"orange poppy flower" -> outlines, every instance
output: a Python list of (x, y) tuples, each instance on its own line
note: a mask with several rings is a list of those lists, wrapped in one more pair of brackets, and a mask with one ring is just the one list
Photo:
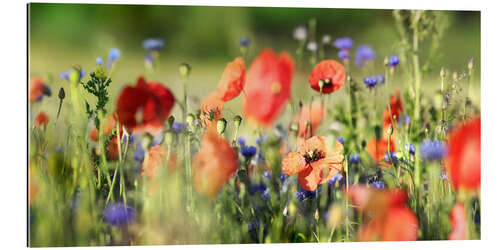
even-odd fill
[[(312, 191), (316, 189), (319, 184), (326, 182), (342, 170), (343, 155), (342, 154), (343, 146), (338, 141), (332, 151), (327, 147), (326, 138), (318, 136), (313, 136), (305, 141), (302, 145), (299, 146), (297, 152), (289, 152), (282, 161), (282, 169), (283, 173), (291, 176), (292, 175), (298, 174), (298, 178), (299, 184), (303, 189)], [(323, 171), (328, 171), (327, 177), (323, 179)]]
[[(307, 105), (302, 108), (300, 114), (296, 116), (294, 120), (299, 123), (299, 134), (301, 137), (308, 138), (315, 134), (318, 127), (321, 124), (322, 120), (326, 115), (326, 110), (321, 103), (321, 102), (317, 101), (313, 102), (311, 106)], [(309, 121), (311, 125), (312, 129), (312, 134), (309, 128), (306, 125), (306, 124), (307, 121)]]
[[(388, 144), (388, 140), (385, 138), (383, 138), (377, 141), (374, 137), (367, 145), (367, 150), (375, 161), (379, 162), (383, 161), (385, 158), (385, 156), (388, 151), (388, 147), (389, 146), (389, 151), (391, 152), (395, 152), (395, 145), (394, 140), (391, 136), (390, 146)], [(382, 162), (381, 167), (387, 166), (386, 167), (391, 165), (383, 162)]]
[(390, 96), (390, 111), (387, 107), (384, 111), (383, 118), (384, 116), (384, 128), (387, 128), (392, 122), (391, 118), (394, 118), (397, 123), (398, 119), (399, 121), (400, 115), (403, 111), (402, 101), (401, 100), (400, 91), (396, 89), (396, 96)]
[(39, 101), (43, 98), (43, 95), (51, 96), (51, 91), (49, 86), (45, 84), (41, 78), (34, 77), (30, 77), (30, 85), (29, 100), (30, 102)]
[(344, 66), (340, 63), (334, 60), (329, 59), (320, 61), (313, 69), (309, 77), (309, 83), (312, 89), (320, 93), (320, 87), (319, 82), (323, 81), (324, 84), (321, 92), (325, 94), (331, 93), (336, 91), (341, 88), (344, 84), (346, 75)]
[(245, 84), (245, 63), (242, 57), (238, 57), (232, 62), (228, 63), (223, 73), (219, 82), (218, 89), (219, 94), (222, 101), (226, 102), (238, 96), (243, 89)]
[(224, 106), (224, 102), (220, 98), (219, 92), (212, 92), (203, 100), (200, 106), (200, 118), (202, 125), (210, 131), (216, 132), (217, 122), (222, 116)]
[(206, 132), (202, 138), (202, 144), (200, 150), (195, 154), (193, 164), (193, 181), (196, 191), (202, 194), (206, 194), (208, 197), (213, 198), (236, 171), (238, 167), (238, 156), (228, 142), (216, 134), (211, 132)]
[[(147, 168), (143, 161), (141, 175), (142, 177), (146, 173), (149, 180), (152, 180), (156, 175), (158, 167), (162, 166), (164, 162), (167, 158), (168, 150), (165, 146), (157, 145), (150, 148), (149, 151), (147, 163)], [(177, 157), (172, 151), (170, 154), (170, 158), (169, 162), (167, 166), (170, 171), (176, 169), (177, 165)]]
[(170, 114), (175, 102), (174, 96), (168, 88), (157, 82), (148, 82), (141, 76), (137, 81), (136, 86), (128, 86), (123, 89), (118, 99), (117, 104), (116, 112), (119, 122), (128, 128), (132, 132), (147, 132), (151, 134), (157, 134), (162, 131), (163, 125)]
[(480, 187), (481, 181), (481, 121), (479, 117), (477, 117), (466, 122), (453, 130), (450, 135), (448, 142), (448, 155), (446, 161), (448, 171), (455, 189), (460, 189), (460, 188), (471, 191), (475, 191)]
[(362, 213), (366, 214), (367, 221), (359, 228), (357, 237), (359, 241), (372, 241), (376, 240), (389, 241), (413, 241), (417, 239), (418, 235), (418, 220), (414, 213), (405, 204), (407, 197), (406, 193), (402, 190), (398, 189), (381, 190), (369, 188), (365, 186), (354, 186), (349, 191), (348, 196), (357, 210)]
[(278, 57), (271, 49), (263, 49), (260, 53), (254, 60), (249, 68), (245, 88), (245, 95), (243, 101), (243, 106), (244, 114), (249, 120), (268, 128), (272, 125), (276, 118), (280, 115), (290, 96), (291, 92), (292, 75), (294, 70), (294, 62), (288, 52), (281, 52)]
[(452, 231), (449, 235), (448, 238), (450, 240), (466, 240), (466, 230), (467, 226), (466, 215), (464, 205), (462, 202), (459, 202), (455, 204), (450, 213), (450, 217), (449, 218), (451, 223)]
[(41, 111), (35, 118), (34, 121), (35, 125), (37, 125), (39, 127), (45, 126), (47, 125), (49, 121), (49, 117), (45, 112)]

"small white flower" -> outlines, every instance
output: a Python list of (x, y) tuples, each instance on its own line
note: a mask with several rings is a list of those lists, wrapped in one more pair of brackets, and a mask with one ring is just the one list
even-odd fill
[(316, 51), (318, 48), (318, 46), (316, 42), (309, 42), (307, 45), (307, 49), (310, 51)]
[(325, 44), (329, 44), (331, 41), (331, 36), (329, 35), (324, 35), (322, 39), (322, 42)]
[(298, 26), (294, 31), (294, 39), (301, 41), (303, 41), (307, 39), (307, 29), (303, 26)]

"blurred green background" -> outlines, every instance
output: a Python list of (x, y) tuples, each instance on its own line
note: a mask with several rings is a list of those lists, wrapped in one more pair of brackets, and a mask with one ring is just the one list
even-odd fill
[[(106, 60), (109, 49), (115, 47), (120, 49), (122, 55), (113, 74), (113, 91), (118, 91), (125, 84), (135, 83), (138, 76), (145, 74), (144, 59), (146, 52), (140, 44), (145, 38), (164, 38), (166, 45), (160, 54), (161, 60), (160, 70), (147, 78), (163, 82), (176, 93), (182, 94), (178, 72), (179, 63), (188, 62), (193, 68), (191, 80), (197, 84), (204, 84), (205, 87), (191, 89), (191, 94), (203, 98), (210, 91), (215, 89), (226, 63), (241, 55), (239, 50), (238, 37), (247, 36), (252, 39), (247, 58), (252, 59), (261, 48), (270, 47), (277, 51), (288, 50), (294, 58), (299, 43), (293, 39), (293, 29), (300, 25), (306, 25), (311, 18), (317, 19), (317, 38), (320, 42), (322, 35), (329, 34), (333, 39), (349, 35), (355, 42), (355, 48), (362, 44), (371, 44), (377, 52), (376, 62), (378, 73), (383, 73), (382, 64), (384, 56), (396, 53), (394, 46), (398, 38), (391, 10), (302, 8), (239, 7), (178, 6), (122, 5), (62, 4), (33, 3), (29, 7), (29, 15), (30, 75), (46, 77), (51, 74), (54, 81), (48, 83), (56, 90), (67, 83), (59, 80), (59, 73), (79, 64), (87, 73), (95, 69), (95, 59), (99, 56)], [(449, 18), (450, 25), (441, 44), (441, 64), (430, 69), (434, 77), (439, 77), (439, 68), (444, 65), (448, 70), (466, 71), (469, 58), (473, 57), (480, 63), (480, 11), (445, 11)], [(310, 67), (296, 69), (293, 82), (306, 83)], [(308, 90), (307, 84), (294, 84), (294, 97), (301, 96)], [(337, 59), (337, 50), (332, 47), (327, 51), (327, 57)], [(424, 85), (440, 85), (435, 81), (424, 81)], [(111, 93), (113, 107), (117, 93)], [(50, 106), (57, 106), (57, 98), (51, 98), (54, 103)], [(401, 79), (401, 84), (407, 83), (405, 79)], [(307, 55), (303, 64), (308, 62)], [(365, 72), (371, 74), (376, 72)]]

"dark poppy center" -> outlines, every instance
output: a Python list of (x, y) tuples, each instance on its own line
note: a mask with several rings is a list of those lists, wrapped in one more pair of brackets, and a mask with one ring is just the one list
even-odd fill
[(316, 161), (321, 159), (325, 157), (325, 153), (317, 149), (313, 149), (315, 150), (310, 150), (305, 153), (304, 158), (306, 162), (308, 164)]

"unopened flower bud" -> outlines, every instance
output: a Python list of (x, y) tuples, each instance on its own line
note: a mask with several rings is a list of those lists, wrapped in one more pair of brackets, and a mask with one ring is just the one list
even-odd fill
[(387, 129), (387, 135), (390, 136), (393, 134), (393, 129), (392, 122)]
[(384, 62), (384, 66), (387, 66), (385, 67), (389, 66), (389, 58), (387, 55), (384, 59), (384, 60), (383, 64)]
[(224, 133), (227, 126), (227, 121), (223, 118), (222, 118), (217, 121), (217, 131), (221, 136)]
[(474, 58), (473, 57), (469, 60), (468, 67), (468, 68), (470, 72), (473, 68), (474, 66)]
[(194, 123), (195, 117), (192, 113), (189, 113), (186, 118), (186, 123), (187, 123), (189, 127), (193, 127)]
[(61, 87), (58, 94), (58, 98), (62, 100), (63, 99), (65, 98), (65, 92), (63, 87)]
[(179, 68), (179, 71), (181, 75), (182, 76), (186, 78), (189, 76), (191, 69), (190, 65), (186, 63), (182, 63)]
[(81, 75), (81, 74), (80, 70), (76, 68), (72, 68), (70, 71), (69, 77), (69, 81), (72, 83), (79, 83)]
[(165, 132), (164, 138), (165, 142), (168, 146), (171, 146), (173, 142), (173, 132), (171, 130), (167, 130), (169, 131)]
[(171, 130), (173, 125), (175, 121), (175, 117), (174, 116), (170, 116), (167, 121), (167, 130)]
[(151, 146), (153, 141), (153, 137), (149, 133), (145, 133), (142, 138), (142, 142), (141, 143), (144, 151), (147, 152)]
[(242, 120), (242, 117), (240, 115), (236, 115), (234, 118), (234, 124), (236, 128), (239, 128), (241, 124)]

